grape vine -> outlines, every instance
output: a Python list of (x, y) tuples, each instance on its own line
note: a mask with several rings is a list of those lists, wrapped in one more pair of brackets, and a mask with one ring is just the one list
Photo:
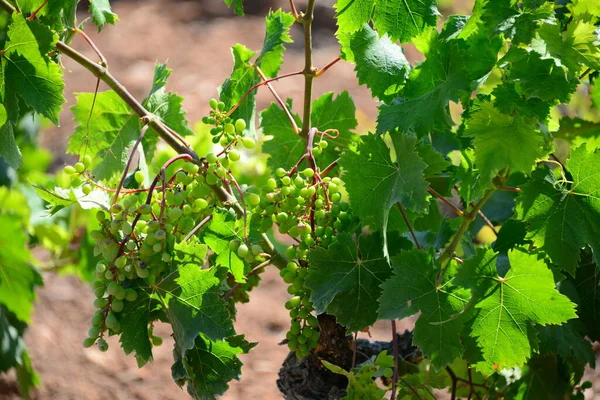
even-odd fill
[[(209, 399), (224, 393), (241, 372), (240, 356), (256, 345), (234, 330), (237, 303), (249, 302), (266, 268), (277, 268), (288, 293), (289, 327), (281, 342), (291, 351), (279, 375), (285, 398), (408, 399), (436, 398), (436, 390), (449, 391), (451, 398), (583, 398), (592, 385), (583, 379), (585, 367), (596, 367), (592, 342), (599, 340), (597, 302), (600, 211), (599, 144), (600, 5), (590, 0), (475, 1), (472, 15), (441, 15), (434, 0), (336, 0), (335, 7), (341, 53), (320, 69), (313, 65), (313, 26), (318, 1), (308, 0), (303, 11), (291, 0), (288, 9), (268, 12), (263, 48), (256, 52), (240, 44), (232, 47), (234, 65), (198, 130), (189, 128), (180, 96), (165, 89), (172, 71), (158, 62), (147, 98), (138, 102), (108, 70), (109, 62), (75, 19), (78, 0), (0, 1), (5, 22), (0, 39), (0, 157), (14, 171), (25, 162), (19, 149), (19, 120), (36, 113), (57, 124), (64, 104), (61, 58), (70, 58), (96, 76), (96, 91), (78, 94), (72, 112), (77, 125), (66, 150), (80, 159), (56, 175), (32, 185), (53, 219), (64, 209), (88, 218), (80, 252), (69, 257), (77, 258), (79, 275), (91, 281), (95, 309), (83, 347), (109, 351), (107, 337), (117, 335), (125, 354), (134, 354), (140, 368), (152, 360), (153, 348), (164, 342), (153, 330), (159, 321), (171, 325), (174, 340), (172, 376), (193, 398)], [(1, 249), (0, 262), (0, 343), (20, 343), (40, 279), (29, 254)], [(341, 62), (354, 63), (358, 83), (366, 86), (379, 106), (375, 132), (357, 132), (356, 108), (348, 92), (313, 97), (313, 86)], [(294, 23), (303, 28), (305, 66), (301, 71), (279, 74)], [(0, 371), (15, 367), (22, 377), (24, 397), (37, 382), (26, 351), (8, 353)], [(379, 321), (389, 321), (392, 342), (384, 349), (376, 341), (358, 349), (357, 335)], [(293, 100), (280, 97), (272, 82), (300, 77), (305, 81), (300, 114), (295, 114)], [(100, 30), (119, 20), (107, 0), (89, 2), (92, 21)], [(14, 207), (2, 207), (0, 221), (8, 227), (6, 240), (26, 222), (14, 217)], [(268, 155), (269, 173), (257, 177), (245, 171), (245, 165), (260, 162), (259, 154)], [(258, 113), (255, 93), (265, 86), (275, 101)], [(69, 42), (81, 39), (93, 49), (97, 62), (72, 49)], [(415, 63), (405, 57), (403, 46), (413, 44), (425, 61)], [(414, 331), (398, 335), (396, 321), (406, 318), (414, 320)], [(13, 300), (2, 293), (14, 280), (19, 289)], [(225, 0), (241, 16), (243, 0)], [(26, 238), (14, 234), (19, 248), (26, 249)], [(99, 92), (100, 80), (112, 90)]]

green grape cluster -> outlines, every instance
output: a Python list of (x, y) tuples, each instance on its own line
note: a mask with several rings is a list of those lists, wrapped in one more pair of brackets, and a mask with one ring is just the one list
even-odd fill
[[(213, 125), (210, 131), (213, 143), (218, 143), (225, 148), (240, 141), (245, 148), (250, 149), (255, 148), (255, 141), (251, 138), (245, 136), (247, 124), (243, 119), (239, 119), (234, 122), (225, 112), (226, 104), (215, 99), (211, 99), (209, 103), (211, 110), (209, 116), (203, 117), (202, 122), (209, 125)], [(238, 154), (236, 150), (233, 154)]]
[(85, 155), (80, 161), (73, 165), (66, 165), (63, 170), (70, 178), (70, 183), (71, 187), (81, 187), (82, 191), (85, 195), (91, 194), (93, 187), (88, 181), (89, 180), (87, 177), (86, 172), (92, 165), (93, 160), (90, 155)]
[(317, 347), (320, 334), (318, 329), (319, 323), (317, 317), (312, 314), (314, 309), (310, 297), (310, 290), (304, 286), (304, 282), (309, 270), (305, 267), (301, 267), (295, 262), (289, 262), (286, 267), (281, 270), (280, 274), (285, 282), (289, 284), (288, 293), (294, 296), (284, 305), (288, 309), (291, 320), (290, 328), (286, 335), (288, 347), (291, 351), (296, 353), (297, 358), (301, 359), (307, 356), (311, 350)]
[[(124, 194), (120, 201), (112, 205), (108, 213), (100, 210), (96, 216), (101, 229), (90, 232), (95, 242), (95, 253), (104, 259), (96, 265), (96, 280), (93, 284), (96, 297), (94, 304), (98, 310), (92, 318), (92, 327), (89, 332), (89, 337), (85, 339), (84, 346), (89, 347), (96, 343), (101, 350), (106, 350), (108, 346), (103, 338), (104, 333), (118, 334), (120, 330), (120, 314), (129, 302), (136, 300), (142, 287), (152, 286), (170, 266), (174, 244), (182, 241), (189, 235), (194, 234), (193, 229), (212, 212), (218, 201), (209, 185), (220, 185), (227, 177), (227, 170), (230, 160), (225, 154), (219, 157), (211, 153), (206, 156), (200, 166), (192, 163), (186, 163), (166, 182), (166, 186), (152, 190), (123, 190)], [(135, 178), (140, 182), (144, 182), (144, 174)], [(152, 342), (159, 342), (154, 337), (150, 337)]]
[(299, 243), (287, 249), (286, 254), (287, 259), (299, 259), (305, 256), (310, 248), (317, 246), (328, 247), (334, 240), (338, 233), (350, 230), (354, 227), (357, 221), (350, 213), (350, 205), (346, 202), (341, 201), (342, 197), (340, 191), (341, 180), (336, 177), (332, 178), (326, 177), (321, 180), (314, 180), (315, 172), (312, 168), (307, 168), (300, 172), (289, 172), (280, 167), (276, 172), (276, 177), (270, 178), (267, 183), (262, 189), (262, 197), (256, 193), (250, 193), (246, 195), (246, 203), (250, 206), (253, 213), (252, 218), (262, 232), (268, 231), (273, 225), (277, 224), (279, 232), (297, 239)]

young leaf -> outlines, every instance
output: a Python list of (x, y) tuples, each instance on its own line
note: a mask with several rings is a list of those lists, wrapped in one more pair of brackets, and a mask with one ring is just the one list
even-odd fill
[(337, 0), (335, 5), (337, 22), (339, 28), (337, 33), (352, 33), (361, 29), (365, 24), (369, 22), (372, 16), (376, 0)]
[(420, 310), (421, 314), (415, 326), (413, 341), (430, 360), (435, 369), (438, 370), (451, 363), (464, 352), (460, 339), (464, 322), (468, 319), (469, 313), (461, 314), (468, 302), (470, 291), (453, 286), (451, 277), (446, 277), (446, 282), (436, 284), (436, 280), (441, 268), (436, 264), (434, 255), (415, 250), (401, 252), (398, 256), (392, 258), (393, 275), (381, 285), (383, 290), (380, 299), (379, 311), (381, 318), (390, 319), (400, 319), (413, 315)]
[(600, 260), (600, 202), (600, 175), (596, 172), (600, 161), (600, 151), (590, 152), (583, 145), (571, 152), (571, 158), (567, 161), (566, 166), (573, 179), (571, 184), (558, 182), (551, 171), (542, 169), (536, 171), (533, 175), (533, 180), (522, 187), (523, 192), (518, 196), (516, 209), (517, 219), (528, 222), (528, 239), (532, 239), (537, 247), (546, 252), (554, 263), (574, 275), (579, 257), (579, 250), (588, 245), (593, 249), (595, 262)]
[(416, 139), (402, 134), (394, 138), (394, 144), (397, 162), (392, 162), (389, 149), (380, 136), (363, 136), (356, 152), (348, 151), (343, 154), (340, 163), (345, 172), (343, 178), (353, 209), (361, 219), (363, 225), (369, 225), (374, 229), (385, 232), (387, 227), (391, 209), (398, 201), (408, 210), (416, 212), (426, 212), (428, 206), (427, 199), (428, 195), (427, 190), (428, 185), (424, 178), (423, 172), (427, 166), (415, 152)]
[(26, 236), (19, 219), (12, 216), (0, 214), (0, 250), (0, 304), (15, 315), (18, 320), (27, 323), (31, 323), (31, 314), (35, 297), (35, 287), (43, 285), (41, 276), (31, 265), (32, 257), (26, 246)]
[(489, 250), (479, 250), (477, 256), (465, 262), (458, 272), (456, 283), (472, 289), (473, 301), (478, 312), (473, 321), (471, 336), (476, 338), (481, 349), (484, 361), (476, 364), (476, 369), (487, 375), (502, 369), (520, 366), (530, 357), (533, 347), (531, 340), (531, 324), (546, 325), (561, 324), (572, 318), (576, 318), (575, 305), (557, 291), (552, 273), (543, 261), (535, 255), (530, 255), (518, 250), (511, 250), (508, 254), (510, 269), (503, 277), (498, 274), (496, 266), (497, 254)]
[[(360, 236), (356, 242), (350, 234), (340, 234), (335, 242), (327, 249), (317, 247), (310, 251), (309, 256), (310, 272), (306, 280), (306, 286), (311, 289), (311, 298), (317, 313), (327, 312), (336, 316), (337, 322), (345, 326), (351, 331), (359, 331), (372, 324), (377, 320), (378, 297), (381, 292), (380, 284), (390, 276), (390, 268), (386, 259), (383, 254), (381, 236), (376, 234), (365, 237)], [(399, 245), (398, 240), (394, 245)]]
[(284, 12), (280, 9), (274, 12), (270, 11), (266, 18), (266, 35), (264, 41), (263, 48), (257, 58), (255, 64), (259, 66), (266, 77), (271, 78), (276, 76), (283, 61), (282, 57), (285, 50), (284, 44), (292, 42), (289, 32), (295, 20), (292, 14)]
[(37, 112), (47, 117), (55, 124), (59, 125), (59, 115), (65, 100), (63, 96), (64, 83), (62, 77), (62, 71), (58, 64), (48, 58), (47, 54), (55, 44), (57, 37), (50, 29), (34, 21), (29, 23), (21, 14), (14, 13), (7, 33), (8, 39), (5, 46), (4, 53), (0, 55), (1, 70), (0, 77), (4, 75), (2, 81), (6, 86), (8, 96), (12, 93), (17, 94), (30, 106)]
[(477, 111), (467, 120), (464, 132), (465, 136), (474, 138), (476, 165), (483, 179), (490, 181), (503, 168), (508, 167), (513, 172), (519, 171), (529, 173), (535, 166), (535, 161), (546, 155), (543, 149), (545, 142), (543, 135), (532, 125), (523, 118), (517, 115), (513, 116), (506, 115), (500, 112), (489, 102), (480, 102), (481, 108)]
[(113, 91), (106, 91), (97, 94), (90, 119), (90, 112), (94, 99), (94, 93), (80, 93), (76, 95), (77, 103), (72, 109), (77, 126), (74, 133), (69, 140), (67, 151), (72, 154), (77, 154), (81, 156), (88, 154), (96, 154), (102, 161), (92, 170), (98, 179), (109, 179), (124, 169), (128, 159), (130, 151), (140, 134), (140, 125), (138, 117), (132, 111), (128, 105)]
[(235, 13), (240, 16), (244, 16), (243, 5), (243, 0), (225, 0), (225, 4), (229, 7), (233, 4)]
[(203, 240), (213, 252), (217, 254), (216, 265), (227, 268), (237, 282), (246, 282), (245, 274), (247, 273), (245, 261), (239, 257), (236, 251), (231, 250), (229, 243), (233, 240), (244, 240), (243, 233), (243, 220), (237, 218), (233, 215), (225, 211), (215, 210), (213, 213), (213, 217), (204, 234)]
[(92, 15), (92, 19), (95, 25), (96, 24), (98, 28), (98, 32), (100, 32), (106, 23), (114, 25), (116, 21), (118, 21), (118, 16), (114, 13), (112, 11), (109, 0), (90, 0), (89, 5), (89, 10)]

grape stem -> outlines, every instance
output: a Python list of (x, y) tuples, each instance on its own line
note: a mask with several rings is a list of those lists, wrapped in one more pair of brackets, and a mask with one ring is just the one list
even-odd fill
[[(292, 126), (292, 128), (297, 135), (299, 133), (299, 129), (291, 113), (285, 103), (278, 94), (270, 82), (266, 82), (266, 87), (270, 90), (279, 106), (283, 109), (286, 115)], [(256, 71), (263, 81), (267, 81), (266, 77), (258, 66), (255, 66)]]
[(48, 1), (49, 0), (45, 0), (27, 19), (27, 21), (31, 22), (32, 21), (36, 18), (37, 14), (47, 5)]
[(303, 123), (300, 135), (304, 137), (308, 136), (311, 126), (311, 114), (313, 81), (316, 74), (316, 70), (312, 64), (313, 60), (312, 37), (312, 25), (314, 18), (314, 11), (316, 3), (316, 0), (308, 0), (305, 13), (302, 17), (301, 22), (304, 28), (305, 66), (304, 64), (303, 74), (305, 78), (304, 96), (303, 115)]
[(455, 205), (443, 196), (430, 187), (428, 187), (428, 192), (440, 200), (453, 210), (459, 217), (463, 217), (463, 211), (461, 210)]
[(244, 233), (244, 237), (246, 241), (248, 240), (247, 223), (247, 208), (246, 206), (243, 192), (237, 181), (233, 175), (230, 171), (227, 171), (227, 175), (229, 176), (231, 181), (234, 185), (240, 197), (240, 201), (243, 211)]
[(119, 184), (116, 190), (116, 192), (112, 202), (113, 205), (116, 204), (121, 190), (122, 190), (125, 181), (132, 162), (135, 154), (148, 129), (149, 125), (148, 126), (148, 121), (143, 119), (144, 120), (144, 124), (142, 128), (139, 136), (137, 140), (132, 149)]
[(88, 35), (83, 31), (77, 28), (73, 29), (77, 35), (78, 34), (82, 36), (85, 40), (98, 56), (100, 60), (100, 64), (105, 67), (108, 65), (107, 61), (103, 54), (102, 54), (98, 48)]
[(186, 242), (191, 237), (201, 228), (206, 224), (212, 220), (213, 215), (211, 214), (206, 217), (191, 230), (186, 236), (183, 240), (183, 242)]
[(406, 211), (403, 205), (400, 202), (396, 203), (396, 204), (402, 216), (402, 217), (406, 224), (413, 239), (414, 243), (417, 248), (417, 249), (422, 251), (423, 249), (418, 239), (411, 223), (406, 213)]

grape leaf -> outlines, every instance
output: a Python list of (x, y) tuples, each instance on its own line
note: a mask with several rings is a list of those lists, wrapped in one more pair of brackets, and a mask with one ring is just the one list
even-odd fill
[(535, 166), (535, 161), (542, 158), (545, 154), (543, 150), (545, 142), (543, 135), (537, 131), (535, 127), (518, 115), (514, 116), (506, 115), (498, 111), (490, 102), (485, 101), (480, 103), (480, 109), (471, 115), (470, 119), (467, 120), (464, 132), (465, 136), (474, 138), (476, 165), (483, 179), (490, 181), (503, 168), (508, 167), (513, 171), (530, 172)]
[(402, 48), (391, 41), (387, 34), (380, 38), (376, 31), (366, 24), (360, 31), (350, 35), (340, 35), (340, 41), (342, 45), (342, 57), (347, 61), (356, 63), (355, 68), (360, 84), (365, 85), (371, 90), (373, 97), (377, 97), (384, 102), (392, 101), (398, 95), (410, 70), (410, 64), (404, 55)]
[[(151, 113), (158, 117), (167, 126), (182, 136), (187, 136), (195, 134), (190, 128), (186, 116), (186, 112), (182, 109), (183, 98), (175, 93), (166, 92), (165, 87), (172, 70), (168, 69), (166, 64), (155, 64), (155, 70), (152, 87), (149, 95), (143, 102), (144, 107)], [(156, 145), (159, 141), (159, 136), (153, 131), (146, 133), (143, 142), (144, 153), (148, 162), (152, 159), (156, 149)]]
[(423, 31), (426, 27), (435, 26), (438, 14), (435, 0), (337, 0), (335, 7), (337, 12), (336, 16), (339, 28), (338, 33), (351, 33), (359, 30), (373, 18), (374, 26), (382, 35), (387, 33), (393, 40), (398, 40), (403, 43), (408, 42)]
[[(578, 305), (578, 314), (581, 322), (584, 326), (584, 334), (593, 341), (600, 341), (600, 292), (598, 289), (600, 285), (600, 275), (597, 265), (592, 262), (587, 262), (578, 267), (575, 278), (570, 277), (568, 283), (572, 284), (575, 292), (578, 297), (577, 301)], [(569, 293), (570, 298), (574, 297)]]
[[(439, 35), (436, 29), (430, 29), (414, 40), (415, 44), (426, 57), (425, 61), (412, 70), (402, 94), (393, 103), (380, 106), (377, 129), (378, 134), (396, 129), (406, 132), (412, 129), (422, 137), (433, 127), (448, 128), (453, 124), (448, 108), (449, 101), (458, 101), (459, 94), (471, 90), (472, 83), (488, 74), (495, 64), (498, 50), (502, 42), (495, 39), (490, 40), (476, 35), (470, 38), (468, 42), (461, 39), (446, 39), (451, 32), (444, 30)], [(448, 25), (444, 28), (452, 29)]]
[(231, 250), (229, 246), (230, 241), (235, 240), (243, 240), (243, 220), (237, 218), (226, 211), (220, 210), (215, 210), (211, 221), (204, 233), (203, 240), (213, 252), (217, 254), (216, 265), (227, 268), (237, 282), (245, 282), (247, 270), (245, 261), (238, 256), (236, 251)]
[(195, 399), (204, 400), (211, 400), (215, 399), (215, 395), (222, 395), (228, 388), (228, 382), (233, 379), (239, 379), (241, 372), (241, 368), (242, 364), (237, 355), (245, 353), (243, 346), (233, 344), (228, 341), (222, 340), (211, 340), (203, 335), (199, 335), (195, 341), (194, 347), (187, 351), (183, 364), (186, 372), (187, 388), (188, 393)]
[(530, 255), (518, 250), (509, 251), (508, 256), (511, 266), (505, 276), (499, 276), (496, 266), (497, 254), (491, 250), (480, 249), (475, 257), (466, 261), (457, 274), (456, 283), (471, 289), (475, 306), (478, 312), (474, 319), (470, 336), (475, 337), (481, 349), (484, 361), (476, 363), (476, 369), (487, 375), (501, 369), (521, 366), (530, 357), (533, 347), (531, 340), (531, 324), (545, 325), (554, 324), (559, 325), (575, 317), (575, 305), (557, 291), (552, 273), (543, 261), (535, 255)]
[(194, 340), (200, 333), (213, 340), (222, 339), (234, 333), (231, 318), (225, 302), (221, 299), (221, 282), (224, 277), (219, 268), (203, 269), (199, 267), (204, 264), (207, 251), (206, 245), (199, 244), (197, 239), (191, 239), (186, 242), (182, 242), (175, 245), (174, 258), (172, 262), (172, 272), (159, 282), (153, 295), (162, 303), (173, 329), (178, 353), (183, 354), (194, 346)]
[(26, 323), (31, 323), (31, 314), (35, 297), (35, 287), (43, 285), (41, 275), (31, 265), (32, 257), (26, 246), (27, 238), (19, 219), (13, 216), (0, 214), (0, 248), (0, 303), (19, 320)]
[(94, 93), (80, 93), (76, 95), (77, 104), (72, 109), (77, 126), (74, 133), (69, 140), (67, 151), (72, 154), (77, 154), (81, 156), (91, 153), (102, 160), (94, 169), (93, 172), (98, 179), (109, 179), (115, 174), (124, 170), (128, 159), (130, 151), (140, 134), (140, 124), (137, 115), (133, 113), (129, 106), (113, 91), (106, 91), (97, 94), (94, 107), (90, 119), (90, 112), (94, 99)]
[(575, 18), (584, 17), (586, 14), (591, 16), (600, 17), (600, 5), (597, 1), (593, 0), (574, 0), (567, 5), (567, 6), (572, 13)]
[[(317, 313), (327, 312), (336, 316), (337, 322), (345, 326), (351, 331), (359, 331), (368, 326), (372, 325), (377, 319), (378, 298), (381, 291), (380, 284), (390, 276), (390, 268), (386, 259), (383, 254), (381, 236), (377, 234), (373, 234), (366, 237), (361, 236), (356, 241), (350, 234), (339, 234), (336, 241), (327, 249), (317, 247), (309, 252), (310, 269), (306, 281), (306, 286), (311, 289), (311, 298)], [(401, 246), (402, 241), (396, 239), (393, 246)]]
[(255, 64), (259, 66), (266, 77), (271, 78), (275, 77), (281, 66), (283, 54), (285, 50), (284, 44), (292, 42), (289, 32), (292, 25), (294, 24), (295, 20), (292, 14), (284, 12), (280, 9), (274, 12), (270, 11), (266, 18), (266, 35), (264, 41), (263, 48), (257, 58)]
[(551, 325), (538, 328), (538, 336), (540, 340), (540, 354), (557, 354), (561, 356), (563, 360), (567, 360), (572, 357), (583, 360), (593, 368), (595, 367), (595, 356), (592, 344), (577, 328), (577, 324), (578, 320), (571, 320), (561, 326)]
[(40, 385), (40, 379), (38, 375), (33, 368), (28, 352), (24, 351), (22, 355), (22, 364), (17, 365), (16, 369), (17, 381), (19, 388), (19, 392), (22, 398), (26, 399), (29, 398), (30, 390)]
[(5, 46), (4, 53), (0, 55), (1, 68), (4, 72), (3, 81), (9, 94), (16, 93), (30, 106), (37, 112), (45, 116), (55, 124), (59, 125), (59, 115), (62, 109), (62, 105), (65, 101), (62, 93), (64, 86), (61, 67), (46, 56), (58, 38), (46, 27), (34, 21), (29, 23), (21, 14), (15, 13), (12, 18), (12, 23), (7, 31), (8, 39)]
[(402, 43), (410, 42), (412, 38), (420, 34), (426, 28), (435, 26), (437, 21), (438, 12), (436, 6), (437, 0), (376, 0), (375, 12), (373, 18), (374, 26), (380, 33), (387, 33), (394, 40), (398, 40)]
[[(256, 53), (242, 45), (237, 44), (231, 48), (234, 61), (234, 66), (231, 74), (218, 89), (220, 100), (226, 104), (225, 109), (228, 110), (237, 104), (251, 87), (259, 82), (259, 77), (250, 61)], [(243, 100), (231, 116), (234, 120), (240, 118), (245, 120), (250, 133), (254, 136), (254, 117), (256, 109), (255, 96), (254, 90)]]
[(527, 44), (531, 42), (540, 23), (552, 21), (554, 16), (554, 4), (550, 3), (546, 3), (537, 8), (532, 8), (525, 6), (521, 9), (519, 13), (512, 15), (503, 22), (498, 28), (499, 32), (502, 32), (508, 38), (510, 38), (513, 45), (520, 44)]
[(469, 298), (469, 291), (452, 285), (451, 273), (446, 275), (446, 282), (436, 283), (436, 279), (440, 271), (440, 267), (436, 264), (434, 254), (415, 250), (401, 252), (398, 256), (391, 259), (393, 270), (393, 276), (381, 285), (383, 290), (380, 299), (379, 313), (383, 319), (401, 319), (412, 315), (419, 311), (422, 312), (415, 326), (413, 341), (429, 359), (436, 370), (442, 368), (462, 355), (463, 349), (460, 339), (460, 335), (465, 321), (470, 314), (466, 313), (456, 317), (465, 307)]
[(134, 352), (139, 369), (152, 360), (152, 348), (148, 326), (151, 321), (156, 318), (150, 316), (160, 308), (160, 304), (156, 299), (152, 299), (145, 291), (138, 290), (138, 297), (136, 301), (127, 303), (120, 317), (121, 329), (120, 342), (126, 356)]
[(416, 139), (405, 135), (399, 135), (393, 139), (397, 162), (392, 162), (389, 149), (381, 137), (373, 135), (361, 137), (361, 142), (358, 147), (357, 152), (347, 151), (343, 154), (340, 164), (344, 170), (343, 180), (353, 209), (361, 219), (363, 225), (370, 225), (372, 229), (386, 231), (390, 214), (390, 210), (397, 202), (401, 203), (407, 210), (415, 212), (426, 212), (428, 207), (427, 199), (428, 195), (427, 189), (428, 185), (424, 178), (423, 173), (427, 166), (421, 159), (415, 151)]
[(16, 319), (14, 315), (6, 310), (4, 306), (0, 305), (0, 346), (2, 357), (0, 357), (0, 372), (5, 372), (23, 362), (22, 356), (26, 348), (23, 336), (26, 326), (24, 323)]
[(0, 126), (0, 157), (3, 158), (8, 165), (15, 169), (18, 169), (22, 162), (22, 156), (20, 151), (16, 143), (13, 130), (12, 124), (10, 122)]
[[(351, 145), (355, 136), (352, 131), (358, 124), (355, 116), (356, 108), (348, 92), (344, 91), (335, 98), (333, 92), (327, 93), (313, 101), (311, 116), (312, 125), (321, 131), (329, 129), (337, 129), (340, 134), (336, 139), (329, 141), (329, 145), (320, 156), (316, 157), (317, 165), (322, 169), (338, 159), (343, 150)], [(306, 151), (306, 141), (295, 133), (284, 111), (277, 104), (273, 103), (261, 113), (261, 126), (263, 134), (274, 136), (271, 140), (264, 142), (263, 151), (271, 156), (268, 161), (268, 166), (274, 170), (279, 167), (291, 169)], [(301, 124), (299, 116), (293, 115), (296, 123)], [(290, 109), (292, 103), (287, 101)], [(316, 137), (315, 141), (321, 140)]]
[(92, 21), (96, 24), (98, 28), (99, 33), (106, 23), (114, 25), (116, 21), (118, 21), (118, 16), (114, 13), (112, 11), (109, 0), (90, 0), (89, 5), (89, 10), (92, 15)]
[(533, 176), (533, 180), (522, 186), (522, 192), (517, 198), (516, 214), (518, 219), (528, 223), (528, 239), (533, 240), (535, 245), (547, 253), (554, 263), (574, 275), (581, 248), (588, 245), (593, 249), (595, 262), (600, 260), (600, 197), (600, 175), (597, 167), (600, 160), (600, 151), (588, 152), (583, 145), (571, 152), (571, 158), (566, 162), (567, 169), (573, 177), (573, 184), (558, 182), (550, 170), (538, 169)]
[(243, 0), (225, 0), (225, 4), (229, 7), (233, 4), (235, 13), (240, 16), (244, 16), (243, 5)]

